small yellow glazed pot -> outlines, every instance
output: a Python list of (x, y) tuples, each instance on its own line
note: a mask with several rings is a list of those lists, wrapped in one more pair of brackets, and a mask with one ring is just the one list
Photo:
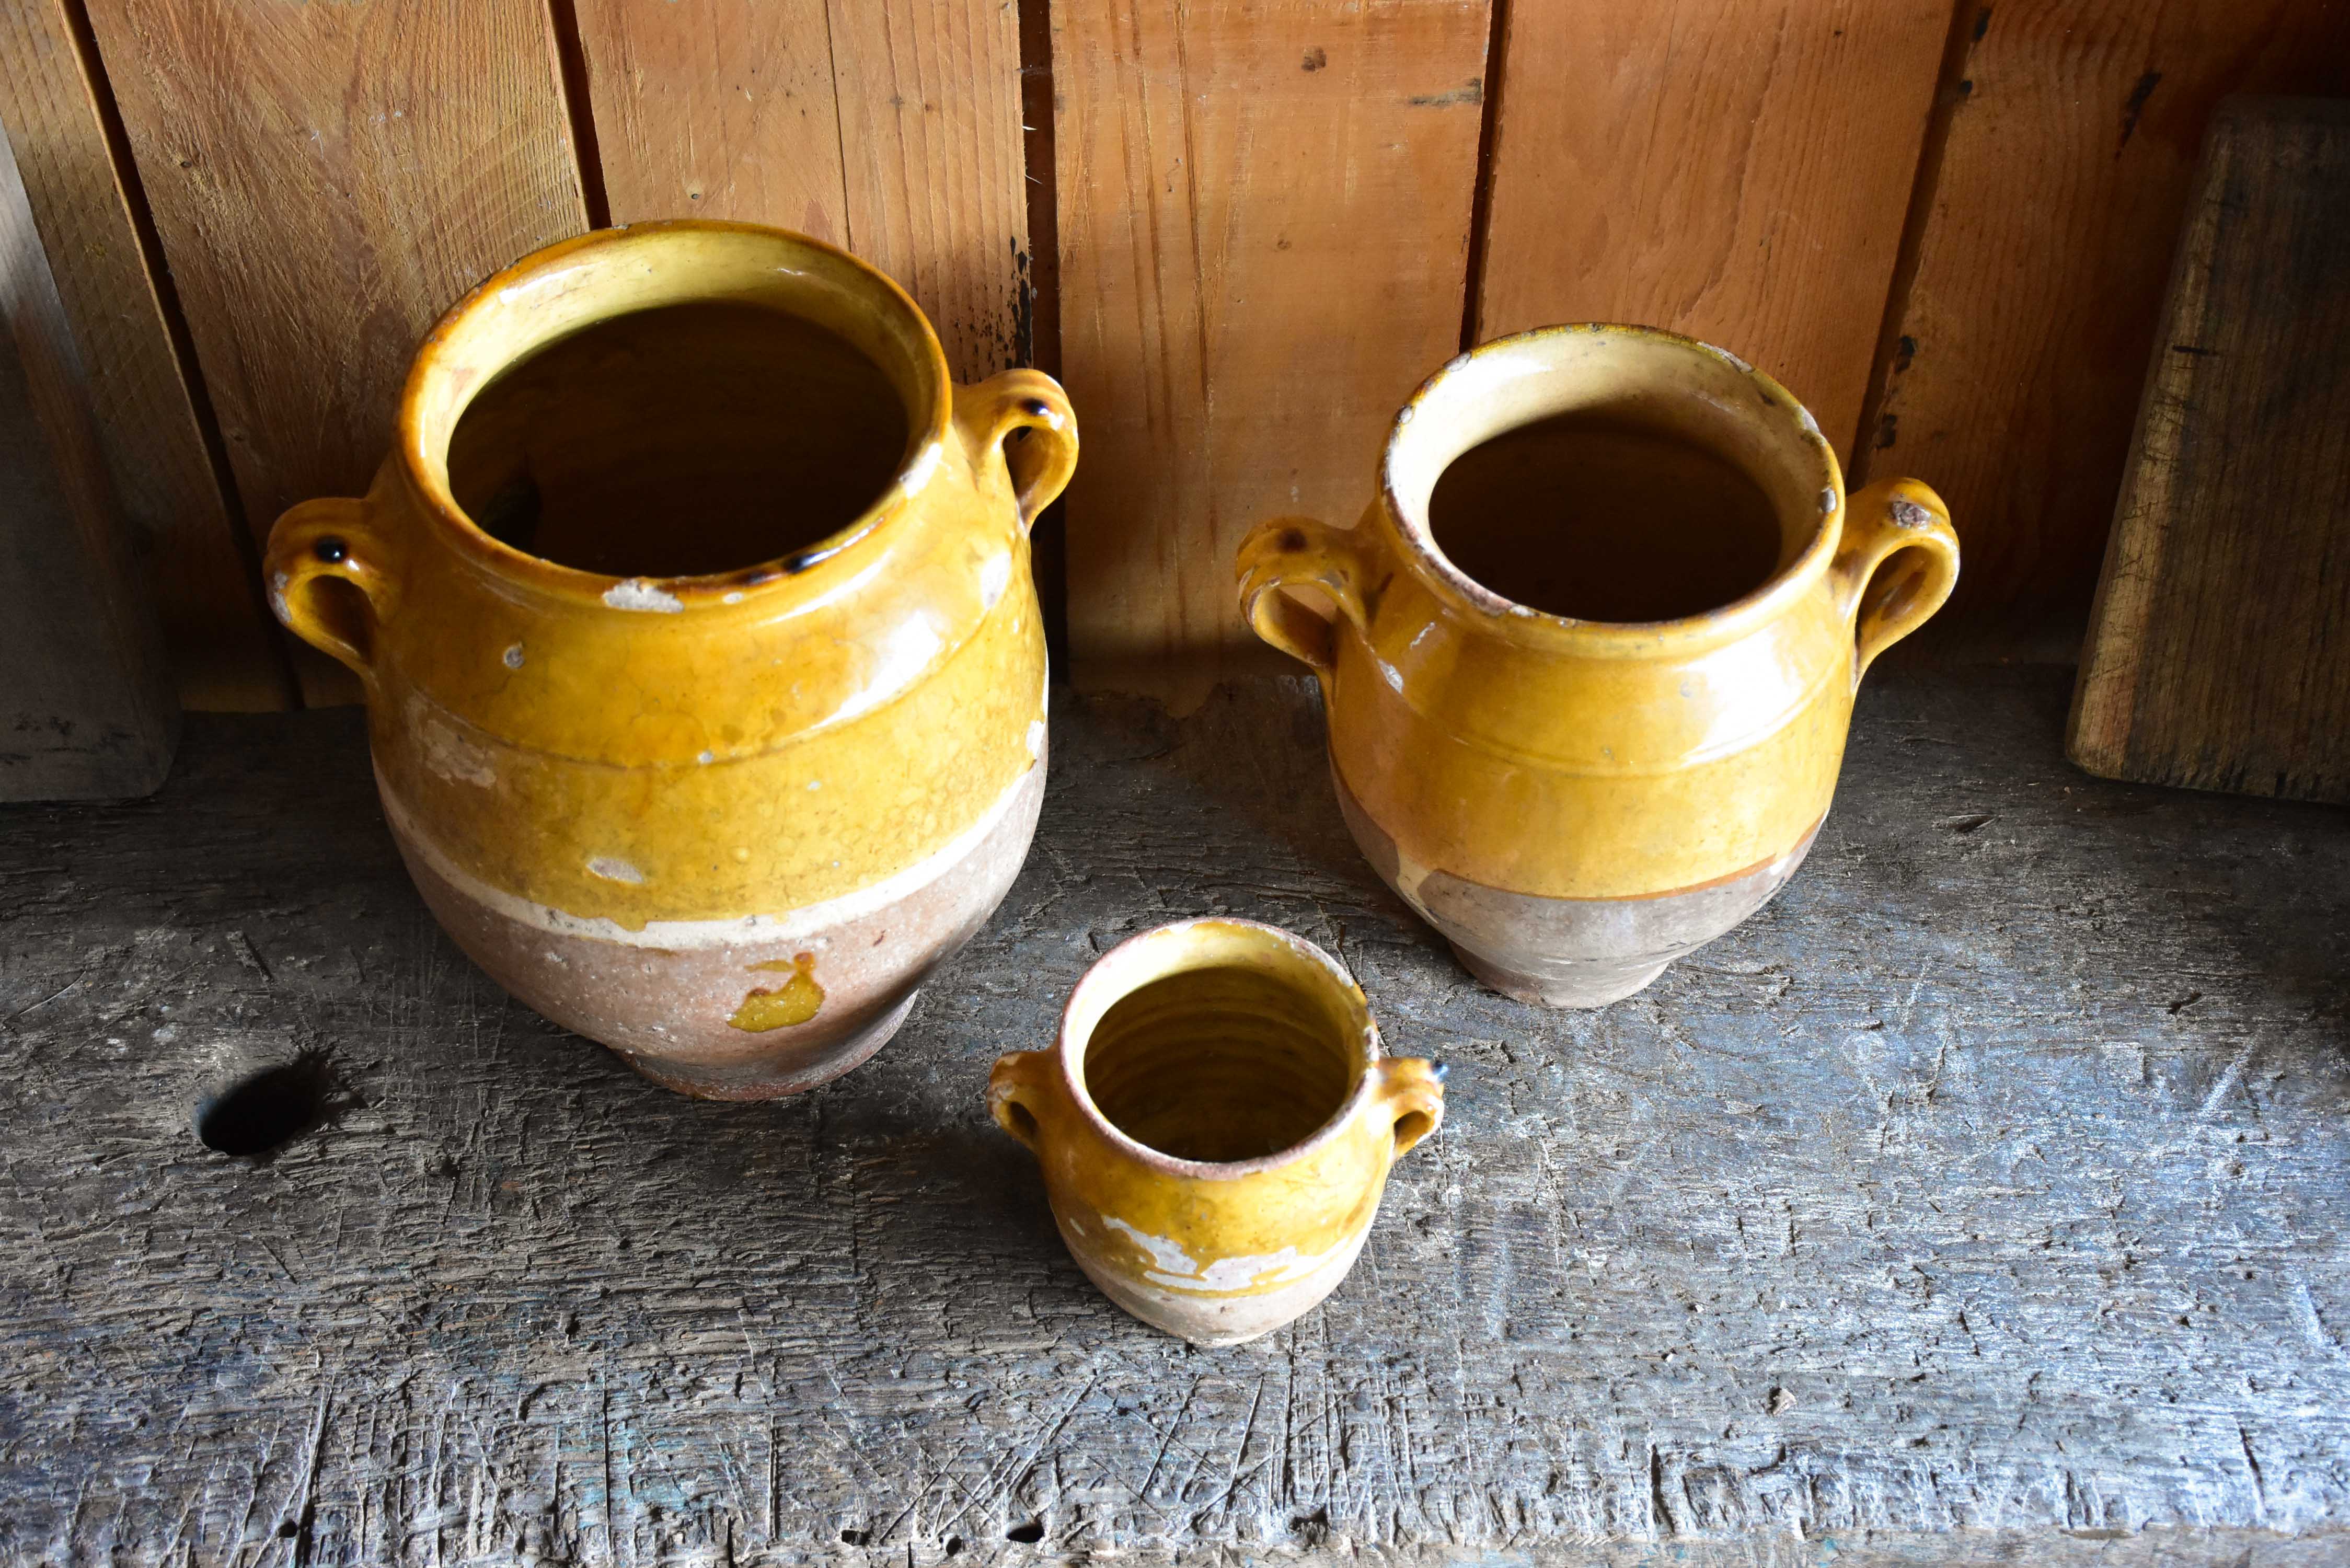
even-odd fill
[(1055, 1049), (1004, 1054), (994, 1066), (987, 1097), (996, 1121), (1038, 1154), (1059, 1231), (1080, 1268), (1117, 1304), (1150, 1324), (1200, 1345), (1229, 1345), (1257, 1337), (1310, 1311), (1347, 1275), (1368, 1234), (1392, 1160), (1441, 1125), (1441, 1068), (1425, 1060), (1385, 1057), (1364, 996), (1341, 967), (1315, 944), (1256, 921), (1209, 918), (1161, 927), (1119, 945), (1092, 968), (1070, 995)]
[[(709, 1098), (759, 1098), (802, 1090), (855, 1066), (890, 1036), (928, 971), (977, 929), (1006, 892), (1029, 846), (1045, 776), (1045, 652), (1029, 566), (1028, 525), (1064, 486), (1077, 457), (1074, 421), (1059, 387), (1031, 370), (955, 387), (930, 324), (889, 279), (818, 241), (753, 225), (680, 221), (599, 232), (536, 253), (484, 283), (435, 326), (416, 358), (399, 411), (395, 447), (365, 499), (310, 501), (278, 520), (266, 554), (270, 599), (287, 627), (353, 669), (365, 685), (378, 785), (395, 837), (423, 898), (462, 948), (503, 985), (548, 1018), (612, 1047), (657, 1083)], [(829, 381), (799, 411), (818, 426), (855, 401), (887, 434), (831, 533), (778, 556), (673, 576), (624, 576), (562, 564), (494, 538), (459, 501), (451, 451), (470, 405), (528, 359), (625, 318), (629, 330), (567, 379), (507, 379), (514, 465), (598, 519), (596, 550), (674, 560), (723, 554), (749, 521), (813, 515), (845, 441), (828, 424), (813, 438), (764, 398), (799, 370), (721, 351), (749, 327), (829, 346)], [(629, 405), (627, 395), (684, 341), (707, 347), (710, 374), (676, 365), (674, 404)], [(698, 452), (766, 455), (789, 449), (794, 483), (771, 494)], [(499, 482), (504, 436), (491, 429), (476, 469)], [(639, 450), (683, 465), (630, 469)]]
[[(1959, 546), (1941, 501), (1922, 483), (1886, 480), (1847, 499), (1835, 454), (1808, 413), (1775, 381), (1725, 351), (1652, 328), (1576, 325), (1500, 338), (1454, 360), (1425, 383), (1398, 414), (1384, 452), (1377, 498), (1352, 531), (1287, 518), (1255, 529), (1239, 552), (1241, 606), (1260, 637), (1312, 666), (1323, 688), (1336, 791), (1357, 840), (1388, 885), (1445, 937), (1480, 981), (1515, 998), (1556, 1006), (1599, 1006), (1639, 991), (1669, 963), (1749, 917), (1790, 878), (1830, 806), (1858, 681), (1870, 662), (1942, 605), (1958, 576)], [(1641, 442), (1685, 460), (1654, 473), (1659, 487), (1700, 471), (1752, 496), (1762, 541), (1755, 587), (1727, 603), (1659, 620), (1574, 619), (1513, 601), (1466, 573), (1439, 545), (1430, 504), (1454, 460), (1496, 439), (1583, 420), (1621, 455)], [(1687, 507), (1627, 502), (1567, 558), (1545, 562), (1543, 496), (1534, 492), (1503, 534), (1531, 571), (1565, 584), (1642, 551), (1668, 555)], [(1711, 541), (1679, 555), (1692, 580), (1710, 578), (1721, 565)], [(1328, 621), (1276, 589), (1314, 588), (1336, 604)]]

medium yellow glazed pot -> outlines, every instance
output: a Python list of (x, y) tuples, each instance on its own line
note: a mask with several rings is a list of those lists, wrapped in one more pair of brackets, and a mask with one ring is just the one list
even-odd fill
[(310, 501), (278, 520), (266, 556), (271, 602), (287, 627), (352, 668), (365, 684), (377, 780), (392, 832), (426, 903), (473, 961), (537, 1012), (612, 1048), (655, 1082), (709, 1098), (758, 1098), (802, 1090), (857, 1065), (896, 1030), (925, 974), (985, 921), (1025, 857), (1045, 785), (1045, 653), (1029, 566), (1028, 525), (1065, 485), (1076, 459), (1076, 426), (1059, 387), (1031, 370), (955, 387), (930, 324), (889, 279), (818, 241), (752, 225), (681, 221), (600, 232), (542, 250), (484, 283), (438, 323), (417, 355), (398, 414), (397, 444), (365, 499)]
[(1039, 1155), (1055, 1221), (1076, 1262), (1110, 1299), (1138, 1318), (1198, 1345), (1230, 1345), (1260, 1336), (1312, 1309), (1347, 1275), (1367, 1236), (1392, 1160), (1441, 1125), (1441, 1069), (1424, 1060), (1385, 1057), (1362, 992), (1325, 951), (1291, 933), (1249, 920), (1210, 919), (1167, 925), (1122, 943), (1094, 966), (1071, 993), (1053, 1050), (1006, 1054), (994, 1065), (987, 1097), (996, 1121)]
[[(1858, 681), (1872, 659), (1933, 614), (1956, 582), (1959, 547), (1942, 503), (1922, 483), (1887, 480), (1847, 498), (1835, 454), (1808, 413), (1775, 381), (1723, 350), (1650, 328), (1575, 325), (1501, 338), (1451, 361), (1399, 410), (1382, 456), (1377, 499), (1352, 531), (1282, 519), (1255, 529), (1238, 556), (1243, 610), (1261, 637), (1314, 667), (1325, 697), (1333, 776), (1347, 821), (1378, 871), (1486, 984), (1519, 999), (1556, 1006), (1601, 1006), (1647, 986), (1667, 964), (1752, 915), (1795, 871), (1830, 806)], [(1622, 617), (1554, 613), (1495, 590), (1496, 578), (1558, 605), (1626, 606)], [(1328, 622), (1276, 588), (1317, 589), (1337, 610)], [(1475, 556), (1482, 575), (1471, 576), (1447, 548)]]

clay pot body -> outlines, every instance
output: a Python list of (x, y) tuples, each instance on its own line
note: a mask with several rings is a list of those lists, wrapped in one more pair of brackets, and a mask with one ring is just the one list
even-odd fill
[(1038, 1154), (1056, 1224), (1076, 1262), (1109, 1299), (1141, 1320), (1201, 1345), (1241, 1343), (1284, 1324), (1317, 1304), (1347, 1275), (1369, 1232), (1391, 1162), (1442, 1122), (1441, 1069), (1423, 1060), (1384, 1057), (1364, 996), (1333, 959), (1302, 938), (1252, 921), (1203, 919), (1164, 927), (1130, 940), (1103, 957), (1072, 992), (1054, 1049), (1005, 1054), (992, 1073), (988, 1104), (998, 1123)]
[[(1260, 636), (1315, 668), (1325, 697), (1333, 777), (1348, 824), (1377, 870), (1486, 984), (1519, 999), (1556, 1006), (1598, 1006), (1638, 991), (1669, 962), (1746, 919), (1794, 874), (1829, 809), (1860, 674), (1880, 651), (1920, 625), (1947, 598), (1958, 574), (1958, 543), (1939, 498), (1914, 481), (1876, 483), (1847, 501), (1833, 450), (1786, 390), (1731, 355), (1673, 335), (1636, 327), (1572, 326), (1502, 338), (1452, 361), (1400, 410), (1384, 452), (1378, 498), (1350, 532), (1293, 518), (1261, 525), (1239, 556), (1243, 608)], [(1431, 529), (1431, 496), (1456, 457), (1541, 421), (1587, 417), (1744, 474), (1764, 521), (1761, 585), (1729, 602), (1671, 619), (1614, 622), (1546, 613), (1498, 594), (1449, 559)], [(1315, 588), (1336, 603), (1328, 622), (1274, 588)], [(1607, 525), (1650, 532), (1670, 524), (1635, 504)], [(1521, 553), (1541, 554), (1541, 524), (1514, 535)]]
[[(538, 252), (485, 283), (442, 319), (418, 353), (399, 413), (396, 447), (366, 498), (297, 505), (276, 524), (266, 560), (272, 602), (285, 624), (358, 672), (366, 688), (377, 780), (390, 825), (424, 899), (469, 957), (538, 1012), (616, 1050), (649, 1078), (703, 1097), (757, 1098), (799, 1091), (855, 1066), (895, 1031), (925, 972), (984, 923), (1024, 858), (1044, 789), (1045, 654), (1025, 540), (1030, 521), (1065, 485), (1076, 456), (1075, 424), (1057, 385), (1027, 370), (956, 388), (930, 325), (890, 281), (829, 245), (753, 225), (680, 222), (600, 232)], [(673, 576), (628, 576), (559, 564), (492, 537), (452, 493), (451, 445), (471, 401), (536, 352), (633, 313), (716, 301), (813, 323), (891, 411), (870, 502), (842, 527), (779, 558)], [(659, 411), (626, 429), (606, 407), (625, 387), (598, 376), (553, 385), (515, 417), (533, 422), (549, 494), (565, 472), (591, 472), (618, 445), (764, 441), (782, 418), (716, 364), (702, 387), (688, 364), (676, 429)], [(611, 549), (686, 547), (734, 522), (689, 498), (607, 517)], [(809, 485), (821, 490), (829, 431), (816, 432)], [(1008, 467), (1004, 438), (1028, 431)]]

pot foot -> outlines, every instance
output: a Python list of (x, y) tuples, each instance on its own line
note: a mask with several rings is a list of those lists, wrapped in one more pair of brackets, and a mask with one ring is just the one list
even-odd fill
[(1572, 976), (1528, 973), (1500, 967), (1456, 942), (1451, 945), (1458, 961), (1483, 985), (1515, 1000), (1549, 1008), (1596, 1009), (1638, 993), (1661, 975), (1671, 961), (1619, 962), (1596, 961), (1575, 965)]
[(869, 1058), (898, 1032), (920, 995), (916, 989), (880, 1017), (846, 1039), (836, 1042), (816, 1057), (785, 1060), (756, 1058), (729, 1065), (682, 1063), (616, 1049), (616, 1053), (639, 1075), (665, 1088), (704, 1100), (747, 1102), (772, 1099), (808, 1091), (850, 1071)]

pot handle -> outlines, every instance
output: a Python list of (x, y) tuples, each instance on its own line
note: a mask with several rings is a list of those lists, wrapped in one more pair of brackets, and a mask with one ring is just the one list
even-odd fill
[(1309, 587), (1328, 595), (1343, 617), (1367, 636), (1371, 610), (1364, 585), (1370, 576), (1354, 531), (1335, 529), (1305, 517), (1287, 517), (1263, 522), (1243, 542), (1236, 559), (1242, 614), (1262, 639), (1326, 676), (1336, 666), (1336, 625), (1276, 589)]
[(1049, 1075), (1055, 1054), (1052, 1051), (1011, 1052), (1001, 1055), (992, 1069), (987, 1092), (987, 1106), (993, 1119), (1005, 1131), (1042, 1157), (1042, 1117), (1039, 1114), (1048, 1093)]
[(1419, 1058), (1382, 1057), (1374, 1066), (1378, 1080), (1372, 1103), (1383, 1107), (1392, 1122), (1396, 1158), (1401, 1156), (1441, 1126), (1444, 1111), (1443, 1083), (1448, 1072), (1445, 1063)]
[(1876, 657), (1921, 626), (1950, 598), (1960, 571), (1960, 545), (1944, 503), (1931, 488), (1915, 480), (1898, 479), (1875, 482), (1846, 500), (1843, 536), (1832, 566), (1844, 620), (1854, 628), (1856, 659), (1852, 679), (1856, 688)]
[(1017, 504), (1024, 533), (1032, 527), (1038, 514), (1062, 494), (1076, 468), (1079, 448), (1076, 422), (1064, 389), (1050, 376), (1035, 369), (1006, 369), (976, 385), (955, 389), (955, 418), (975, 459), (1001, 447), (1017, 494)]
[[(376, 632), (396, 613), (400, 594), (390, 566), (394, 556), (384, 535), (370, 522), (369, 502), (354, 498), (321, 498), (299, 504), (280, 515), (269, 535), (265, 565), (269, 601), (281, 622), (300, 638), (349, 667), (372, 690)], [(328, 578), (348, 586), (348, 590), (328, 587)]]

